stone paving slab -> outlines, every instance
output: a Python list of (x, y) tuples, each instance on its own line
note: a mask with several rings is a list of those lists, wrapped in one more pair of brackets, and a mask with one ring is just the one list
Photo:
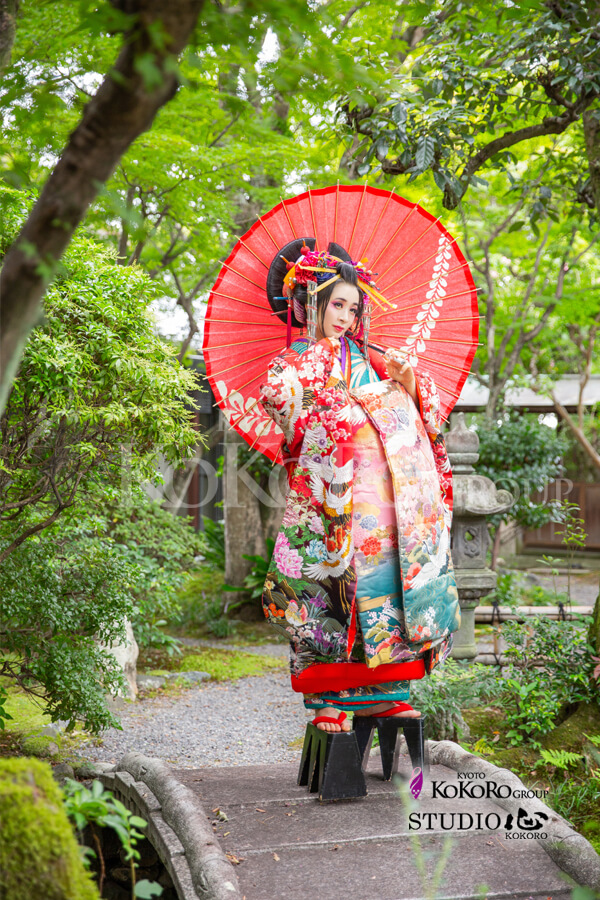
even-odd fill
[[(422, 817), (429, 812), (432, 817), (419, 833), (409, 830), (406, 810), (395, 784), (382, 782), (379, 759), (370, 761), (367, 777), (368, 797), (358, 800), (323, 804), (296, 783), (297, 765), (286, 764), (178, 771), (178, 778), (198, 794), (207, 813), (219, 809), (228, 819), (220, 822), (215, 812), (215, 829), (225, 851), (242, 860), (235, 868), (245, 900), (303, 900), (325, 896), (329, 900), (373, 900), (413, 900), (427, 896), (427, 885), (448, 839), (453, 843), (437, 896), (447, 898), (530, 898), (534, 900), (566, 900), (571, 894), (564, 874), (543, 849), (539, 840), (506, 840), (504, 826), (508, 815), (491, 799), (433, 798), (432, 781), (458, 784), (457, 772), (444, 766), (433, 766), (421, 795), (412, 808)], [(438, 822), (443, 811), (443, 827), (449, 826), (451, 813), (470, 814), (479, 828), (445, 831)], [(495, 831), (496, 819), (492, 818), (492, 829), (486, 828), (485, 819), (489, 813), (500, 817), (503, 826)], [(417, 869), (415, 851), (424, 853), (424, 874)], [(410, 774), (410, 762), (406, 756), (399, 767), (406, 777)]]
[[(422, 839), (422, 848), (427, 856), (425, 880), (417, 871), (410, 839), (405, 837), (386, 840), (332, 844), (324, 849), (310, 846), (249, 853), (236, 868), (242, 892), (247, 900), (306, 900), (311, 897), (334, 900), (423, 900), (441, 851), (440, 842), (433, 837)], [(497, 840), (491, 848), (486, 835), (473, 835), (453, 839), (451, 854), (437, 893), (439, 900), (443, 898), (538, 898), (545, 900), (566, 900), (571, 893), (558, 871), (548, 871), (548, 858), (541, 847), (506, 847)]]

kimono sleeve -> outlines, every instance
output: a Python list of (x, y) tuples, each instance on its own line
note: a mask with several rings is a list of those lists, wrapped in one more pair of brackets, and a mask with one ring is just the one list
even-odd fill
[(417, 390), (418, 408), (432, 447), (440, 484), (443, 502), (451, 518), (453, 500), (452, 487), (452, 473), (441, 428), (440, 399), (433, 379), (427, 372), (415, 372)]
[(260, 386), (260, 402), (267, 413), (283, 431), (287, 447), (292, 454), (295, 447), (301, 444), (308, 420), (314, 409), (316, 395), (326, 386), (332, 371), (336, 357), (329, 341), (325, 339), (309, 347), (301, 356), (292, 350), (272, 361), (268, 369), (268, 381)]

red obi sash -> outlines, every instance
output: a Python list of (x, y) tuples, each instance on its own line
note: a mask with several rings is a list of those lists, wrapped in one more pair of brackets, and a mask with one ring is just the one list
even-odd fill
[(419, 680), (425, 676), (425, 666), (423, 658), (414, 661), (395, 663), (388, 663), (372, 668), (363, 663), (339, 663), (315, 664), (308, 667), (299, 674), (290, 676), (293, 691), (305, 694), (342, 691), (348, 689), (399, 681)]

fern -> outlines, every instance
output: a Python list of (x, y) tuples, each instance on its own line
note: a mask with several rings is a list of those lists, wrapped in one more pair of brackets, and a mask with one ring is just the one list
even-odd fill
[(584, 737), (596, 746), (600, 747), (600, 735), (592, 736), (590, 736), (584, 733)]
[(575, 765), (582, 761), (582, 756), (576, 753), (564, 750), (547, 750), (541, 749), (540, 754), (544, 763), (555, 766), (557, 768), (566, 770), (571, 765)]

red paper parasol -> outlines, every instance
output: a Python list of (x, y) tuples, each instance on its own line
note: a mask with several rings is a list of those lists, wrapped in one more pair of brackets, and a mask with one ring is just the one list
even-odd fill
[[(447, 418), (459, 396), (476, 351), (479, 321), (476, 289), (467, 263), (455, 240), (439, 221), (417, 204), (413, 204), (391, 192), (367, 186), (336, 186), (307, 192), (282, 202), (261, 218), (239, 239), (217, 278), (208, 302), (203, 347), (207, 376), (226, 419), (251, 445), (275, 461), (283, 434), (258, 403), (259, 386), (265, 380), (269, 361), (286, 348), (286, 324), (274, 314), (266, 293), (267, 274), (272, 261), (283, 246), (294, 239), (315, 238), (317, 250), (326, 250), (330, 241), (343, 246), (354, 260), (367, 260), (379, 290), (396, 308), (383, 310), (373, 306), (369, 343), (401, 350), (415, 368), (430, 371), (439, 390), (443, 418)], [(296, 329), (294, 339), (303, 333)]]

